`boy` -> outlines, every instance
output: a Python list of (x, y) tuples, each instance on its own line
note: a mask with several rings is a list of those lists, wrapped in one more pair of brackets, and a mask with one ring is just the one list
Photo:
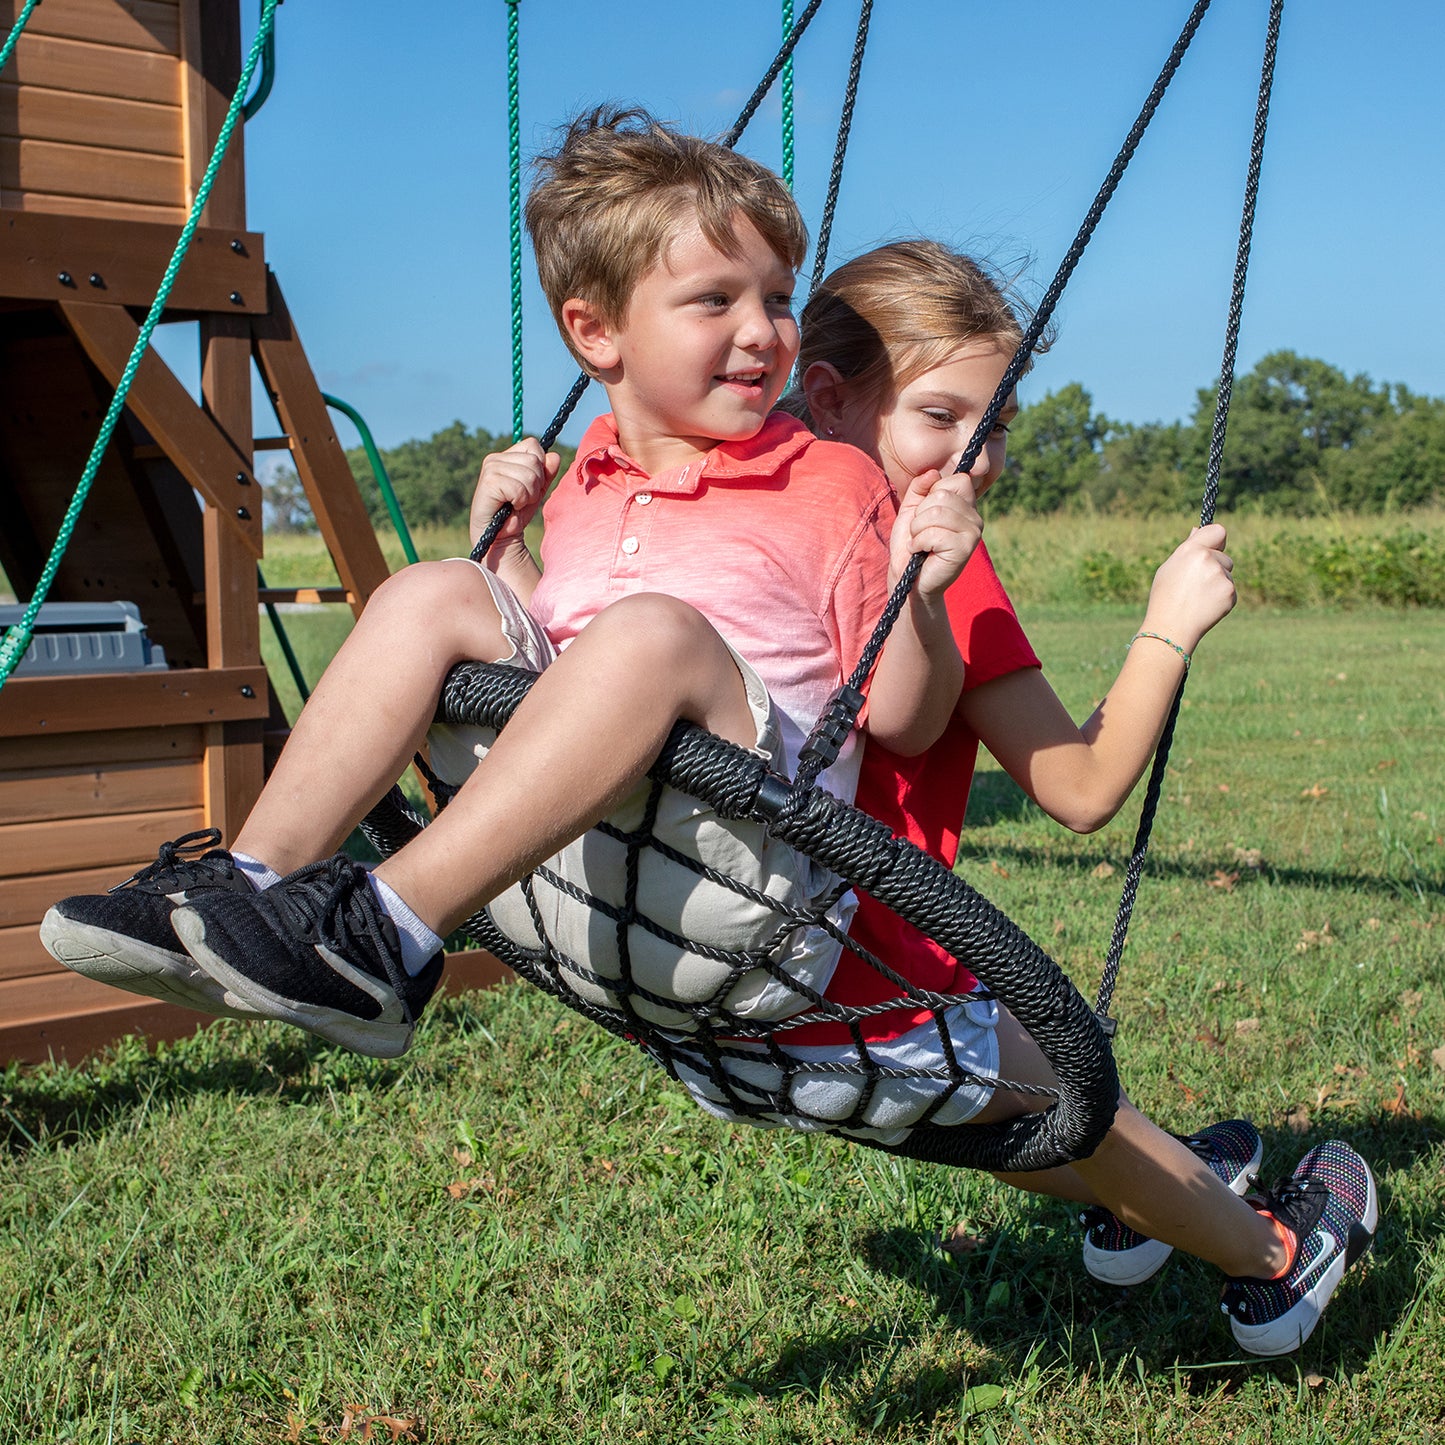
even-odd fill
[[(591, 880), (585, 829), (627, 805), (676, 720), (685, 717), (792, 770), (802, 735), (853, 662), (910, 554), (930, 554), (874, 672), (867, 732), (901, 757), (929, 749), (960, 699), (963, 669), (943, 600), (981, 534), (971, 478), (924, 472), (897, 505), (885, 477), (858, 453), (772, 413), (799, 347), (789, 300), (806, 237), (790, 196), (772, 174), (730, 151), (669, 132), (639, 113), (597, 113), (574, 124), (527, 203), (543, 287), (568, 347), (606, 389), (613, 413), (593, 425), (548, 506), (543, 574), (531, 563), (521, 536), (558, 464), (526, 441), (484, 465), (472, 513), (475, 536), (504, 500), (515, 510), (482, 568), (459, 560), (408, 568), (380, 589), (318, 687), (231, 855), (217, 849), (190, 861), (172, 844), (144, 874), (105, 898), (66, 899), (48, 915), (42, 935), (57, 957), (89, 975), (214, 1011), (259, 1012), (380, 1057), (402, 1053), (441, 973), (441, 937), (486, 902), (506, 913), (508, 888), (560, 848), (557, 872)], [(1316, 1179), (1258, 1213), (1196, 1155), (1121, 1100), (1115, 1125), (1091, 1158), (1008, 1182), (1109, 1209), (1128, 1229), (1217, 1263), (1235, 1282), (1236, 1338), (1258, 1354), (1297, 1348), (1375, 1224), (1375, 1185), (1353, 1151), (1332, 1144)], [(370, 874), (332, 850), (403, 767), (426, 731), (443, 677), (456, 661), (478, 657), (520, 661), (542, 675), (437, 821)], [(925, 1112), (937, 1122), (1005, 1119), (1038, 1104), (985, 1081), (1053, 1082), (1046, 1060), (1014, 1020), (993, 1010), (949, 1019), (943, 1048), (980, 1076), (978, 1089), (949, 1090), (950, 1118), (917, 1100), (915, 1114), (851, 1131), (887, 1143)], [(831, 895), (837, 882), (765, 835), (685, 805), (668, 821), (677, 850), (701, 858), (712, 848), (755, 861), (759, 891), (804, 909)], [(791, 970), (812, 989), (827, 989), (847, 899), (827, 927), (800, 929)], [(671, 953), (654, 960), (645, 999), (660, 1024), (682, 1027), (692, 979)], [(805, 1000), (770, 977), (727, 998), (730, 1009), (764, 1018), (796, 1014)], [(583, 937), (576, 991), (608, 1001), (613, 980), (597, 938)], [(858, 754), (849, 748), (822, 779), (832, 793), (852, 796)], [(437, 738), (443, 774), (471, 768), (471, 739)], [(1000, 350), (985, 381), (995, 387), (1009, 358)], [(684, 869), (679, 912), (696, 896)], [(1344, 1234), (1328, 1257), (1315, 1244)]]

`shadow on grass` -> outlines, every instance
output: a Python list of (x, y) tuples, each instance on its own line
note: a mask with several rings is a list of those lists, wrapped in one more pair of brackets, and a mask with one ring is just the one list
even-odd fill
[(284, 1096), (302, 1103), (360, 1085), (381, 1090), (415, 1068), (400, 1061), (379, 1061), (348, 1054), (309, 1034), (277, 1027), (274, 1037), (257, 1035), (254, 1048), (246, 1053), (235, 1048), (233, 1030), (250, 1026), (219, 1021), (192, 1038), (154, 1052), (142, 1036), (130, 1036), (108, 1052), (77, 1067), (61, 1065), (25, 1070), (0, 1081), (0, 1146), (12, 1155), (105, 1131), (150, 1108), (206, 1093), (258, 1097)]
[[(1032, 1200), (1027, 1232), (1003, 1228), (954, 1254), (941, 1247), (939, 1235), (908, 1228), (885, 1228), (865, 1237), (861, 1253), (869, 1270), (904, 1282), (929, 1301), (930, 1321), (879, 1321), (854, 1331), (794, 1338), (783, 1345), (771, 1367), (736, 1381), (734, 1387), (767, 1396), (831, 1394), (845, 1400), (860, 1430), (889, 1432), (990, 1406), (968, 1393), (975, 1386), (1000, 1386), (1014, 1408), (1038, 1393), (1055, 1409), (1099, 1410), (1135, 1380), (1161, 1379), (1195, 1397), (1233, 1394), (1262, 1369), (1296, 1386), (1305, 1374), (1356, 1376), (1368, 1369), (1381, 1341), (1407, 1321), (1418, 1302), (1422, 1240), (1439, 1234), (1442, 1210), (1393, 1209), (1388, 1181), (1380, 1186), (1381, 1219), (1373, 1251), (1350, 1271), (1314, 1336), (1294, 1355), (1272, 1360), (1250, 1357), (1236, 1346), (1218, 1304), (1221, 1276), (1201, 1261), (1177, 1254), (1155, 1278), (1130, 1290), (1114, 1289), (1089, 1279), (1080, 1260), (1075, 1206), (1041, 1197)], [(1395, 1172), (1419, 1168), (1445, 1136), (1445, 1119), (1429, 1117), (1383, 1121), (1329, 1135), (1265, 1131), (1266, 1180), (1272, 1180), (1326, 1137), (1343, 1137), (1367, 1157), (1379, 1183)], [(902, 1357), (936, 1351), (939, 1326), (957, 1335), (956, 1366), (898, 1369)]]
[[(1190, 881), (1212, 885), (1222, 872), (1236, 875), (1231, 887), (1240, 890), (1263, 883), (1281, 887), (1398, 897), (1422, 893), (1445, 896), (1445, 880), (1421, 874), (1411, 878), (1325, 869), (1283, 868), (1266, 862), (1258, 868), (1242, 867), (1236, 860), (1216, 855), (1204, 855), (1186, 860), (1151, 853), (1145, 866), (1145, 879)], [(988, 864), (1008, 861), (1020, 870), (1036, 869), (1084, 877), (1092, 875), (1101, 862), (1097, 852), (1070, 853), (1019, 845), (990, 846), (975, 851), (966, 841), (957, 866), (961, 876), (987, 894), (987, 881), (984, 877)]]

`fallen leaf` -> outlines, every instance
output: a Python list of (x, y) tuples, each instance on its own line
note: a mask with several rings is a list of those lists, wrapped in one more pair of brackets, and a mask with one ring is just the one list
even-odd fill
[(1218, 785), (1218, 791), (1223, 794), (1228, 794), (1230, 791), (1230, 786), (1226, 783), (1222, 783)]
[(1222, 870), (1216, 870), (1213, 878), (1207, 881), (1207, 886), (1220, 891), (1231, 892), (1235, 888), (1240, 876), (1238, 872), (1226, 872)]
[(1404, 1009), (1412, 1013), (1417, 1011), (1423, 1001), (1423, 993), (1416, 990), (1407, 990), (1400, 995), (1399, 1002)]
[(1101, 861), (1092, 871), (1092, 876), (1099, 879), (1105, 879), (1111, 877), (1115, 873), (1115, 869), (1113, 865), (1106, 861)]
[(1393, 758), (1383, 759), (1377, 762), (1376, 767), (1377, 771), (1383, 771), (1391, 769), (1397, 766), (1397, 760)]
[(1445, 1045), (1432, 1050), (1431, 1056), (1432, 1060), (1436, 1066), (1445, 1069)]
[(1234, 861), (1244, 868), (1256, 871), (1262, 868), (1262, 851), (1258, 848), (1245, 848), (1236, 846), (1233, 850)]
[(1302, 791), (1300, 795), (1303, 798), (1322, 798), (1328, 794), (1329, 789), (1317, 784), (1311, 787)]
[(1309, 1109), (1302, 1104), (1295, 1107), (1285, 1118), (1285, 1126), (1292, 1134), (1302, 1135), (1308, 1132), (1311, 1126), (1311, 1115)]
[(1310, 1373), (1305, 1375), (1304, 1380), (1306, 1387), (1312, 1391), (1316, 1391), (1324, 1387), (1327, 1382), (1323, 1376), (1315, 1373)]
[(1259, 1031), (1261, 1023), (1257, 1016), (1236, 1020), (1235, 1027), (1236, 1036), (1245, 1036)]
[(943, 1234), (939, 1242), (941, 1249), (948, 1253), (959, 1256), (969, 1255), (978, 1251), (985, 1241), (982, 1237), (969, 1232), (963, 1225), (957, 1225)]
[(1009, 871), (998, 863), (996, 860), (990, 860), (990, 868), (993, 873), (999, 877), (1006, 878), (1010, 876)]
[(475, 1162), (472, 1154), (468, 1151), (459, 1147), (453, 1147), (452, 1156), (459, 1168), (464, 1169), (468, 1168)]
[(1385, 1112), (1393, 1117), (1409, 1116), (1411, 1112), (1405, 1104), (1406, 1087), (1402, 1080), (1397, 1086), (1397, 1092), (1393, 1099), (1383, 1100), (1382, 1105)]

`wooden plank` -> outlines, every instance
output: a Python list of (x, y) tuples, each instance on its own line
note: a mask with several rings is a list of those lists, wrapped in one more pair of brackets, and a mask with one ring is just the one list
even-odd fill
[(101, 95), (178, 106), (182, 103), (183, 68), (173, 56), (29, 33), (28, 26), (12, 57), (7, 77), (18, 84), (92, 95)]
[(139, 853), (155, 857), (162, 843), (206, 826), (199, 808), (116, 815), (108, 818), (81, 818), (0, 826), (0, 868), (6, 876), (19, 877), (97, 867), (120, 867)]
[[(262, 504), (249, 459), (196, 403), (155, 351), (149, 346), (135, 374), (126, 403), (191, 484), (226, 520), (228, 525), (243, 539), (254, 561), (262, 556)], [(140, 330), (122, 307), (96, 305), (85, 302), (63, 302), (61, 312), (94, 363), (114, 386), (120, 380)]]
[(48, 910), (59, 899), (81, 894), (100, 894), (132, 876), (155, 859), (151, 857), (103, 867), (0, 879), (0, 928), (28, 927), (35, 928)]
[(0, 928), (0, 981), (50, 973), (63, 969), (63, 965), (57, 963), (41, 945), (35, 922), (17, 926)]
[(269, 315), (252, 321), (255, 357), (285, 430), (293, 439), (293, 460), (343, 586), (354, 595), (353, 610), (358, 617), (366, 602), (389, 574), (384, 557), (277, 281), (271, 273)]
[[(24, 36), (44, 35), (69, 38), (178, 57), (179, 53), (179, 23), (176, 0), (48, 0), (32, 11)], [(0, 0), (0, 31), (10, 28), (23, 6), (24, 0)]]
[(58, 966), (55, 974), (0, 982), (0, 1060), (39, 1063), (54, 1058), (75, 1062), (128, 1034), (143, 1033), (151, 1042), (186, 1037), (213, 1021), (207, 1015), (132, 995), (74, 974)]
[(33, 192), (151, 205), (182, 205), (186, 204), (184, 167), (180, 158), (145, 154), (141, 152), (34, 140), (0, 137), (0, 185), (7, 194)]
[(448, 954), (442, 981), (442, 991), (452, 994), (473, 990), (485, 990), (516, 980), (516, 975), (504, 964), (488, 952), (476, 949), (468, 951)]
[(106, 97), (96, 97), (0, 82), (0, 136), (89, 145), (102, 141), (111, 148), (179, 158), (184, 154), (181, 110), (175, 106)]
[[(8, 211), (0, 212), (0, 296), (64, 302), (84, 295), (92, 300), (149, 309), (176, 245), (177, 233), (173, 226), (142, 222), (65, 218)], [(171, 309), (238, 314), (264, 311), (267, 301), (263, 236), (256, 233), (199, 228), (176, 277), (170, 300)], [(69, 286), (58, 279), (61, 272), (71, 277)], [(89, 279), (99, 277), (99, 288)]]
[[(218, 137), (244, 67), (245, 57), (241, 42), (238, 0), (181, 0), (182, 51), (187, 71), (181, 101), (187, 108), (187, 153), (188, 200), (193, 198)], [(218, 171), (202, 220), (210, 226), (245, 226), (244, 123), (236, 127)]]
[(202, 752), (201, 728), (195, 724), (181, 727), (123, 729), (78, 733), (11, 738), (0, 744), (0, 769), (40, 769), (112, 764), (185, 760), (198, 761)]
[(188, 217), (184, 207), (149, 205), (34, 192), (21, 195), (0, 191), (4, 209), (20, 210), (29, 213), (166, 224), (178, 229)]
[(353, 594), (341, 587), (315, 587), (269, 588), (259, 590), (259, 602), (272, 604), (283, 603), (314, 605), (350, 603), (355, 600)]
[(93, 732), (105, 729), (223, 721), (246, 718), (265, 719), (268, 678), (263, 665), (222, 669), (187, 669), (31, 678), (12, 675), (0, 696), (0, 738), (59, 733)]
[(102, 764), (91, 769), (53, 768), (0, 773), (0, 824), (200, 806), (202, 802), (201, 772), (195, 762), (185, 760), (165, 763)]

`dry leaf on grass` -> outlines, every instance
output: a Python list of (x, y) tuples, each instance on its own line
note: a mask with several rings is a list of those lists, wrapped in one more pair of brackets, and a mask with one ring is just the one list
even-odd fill
[(1092, 876), (1099, 879), (1105, 879), (1113, 876), (1115, 870), (1114, 866), (1106, 861), (1099, 863), (1092, 871)]
[(1445, 1046), (1441, 1046), (1432, 1050), (1431, 1057), (1434, 1064), (1438, 1067), (1445, 1069)]
[(1256, 1017), (1250, 1017), (1235, 1021), (1235, 1036), (1243, 1036), (1258, 1032), (1261, 1026), (1261, 1021)]
[(1329, 789), (1318, 784), (1316, 784), (1309, 788), (1302, 790), (1300, 794), (1301, 798), (1309, 798), (1318, 799), (1328, 795)]
[(1238, 871), (1225, 872), (1224, 870), (1216, 870), (1214, 876), (1207, 882), (1207, 886), (1214, 889), (1227, 892), (1233, 891), (1240, 877)]

